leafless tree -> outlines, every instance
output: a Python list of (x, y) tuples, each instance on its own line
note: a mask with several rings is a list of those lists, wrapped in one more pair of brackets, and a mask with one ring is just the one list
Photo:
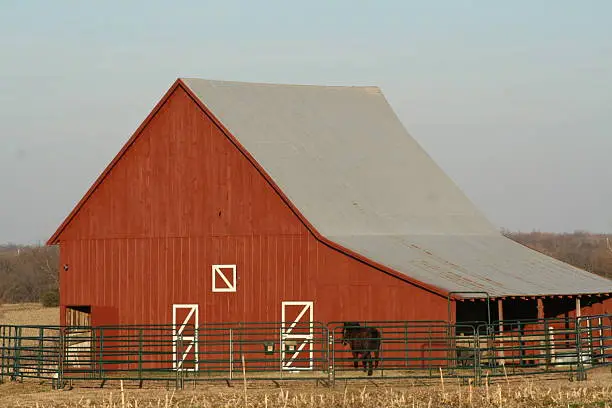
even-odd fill
[(562, 234), (534, 231), (529, 233), (509, 232), (504, 234), (509, 238), (514, 240), (530, 248), (575, 266), (606, 277), (612, 277), (612, 244), (608, 236), (601, 234), (593, 234), (583, 231), (576, 231), (573, 233), (562, 233)]
[(49, 291), (57, 291), (59, 286), (58, 271), (58, 265), (59, 253), (56, 247), (34, 246), (30, 247), (19, 247), (20, 251), (13, 250), (0, 252), (0, 300), (7, 302), (38, 302), (42, 294)]

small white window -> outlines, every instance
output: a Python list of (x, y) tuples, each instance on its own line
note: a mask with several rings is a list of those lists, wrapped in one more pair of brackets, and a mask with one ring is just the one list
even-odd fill
[(236, 292), (236, 278), (237, 274), (236, 269), (236, 265), (212, 265), (212, 292)]

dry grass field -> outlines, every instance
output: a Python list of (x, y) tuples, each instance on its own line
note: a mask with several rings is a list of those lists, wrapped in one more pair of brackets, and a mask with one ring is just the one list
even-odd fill
[(335, 387), (317, 386), (313, 383), (283, 383), (278, 386), (265, 383), (248, 384), (246, 390), (241, 381), (236, 381), (233, 387), (217, 384), (206, 384), (190, 385), (183, 390), (175, 391), (153, 384), (140, 390), (133, 384), (109, 383), (102, 389), (95, 384), (79, 386), (67, 391), (52, 391), (48, 385), (42, 385), (32, 382), (0, 384), (0, 407), (150, 407), (297, 407), (301, 408), (316, 407), (418, 407), (422, 408), (441, 407), (464, 407), (468, 408), (501, 407), (513, 408), (524, 407), (534, 408), (547, 407), (612, 407), (612, 375), (608, 369), (590, 375), (590, 379), (585, 382), (570, 382), (566, 379), (542, 381), (531, 379), (516, 379), (509, 382), (502, 381), (488, 386), (474, 387), (449, 383), (424, 386), (409, 381), (401, 382), (367, 382), (337, 383)]
[(55, 307), (51, 308), (45, 308), (37, 303), (24, 303), (22, 304), (6, 304), (0, 305), (0, 325), (59, 325), (59, 308)]
[[(0, 325), (13, 325), (36, 326), (48, 326), (59, 325), (59, 307), (54, 307), (46, 308), (37, 303), (24, 303), (20, 304), (4, 304), (0, 305)], [(27, 328), (22, 331), (23, 336), (37, 336), (38, 330), (33, 328)]]
[[(304, 408), (311, 407), (417, 407), (421, 408), (444, 407), (482, 408), (487, 407), (528, 408), (551, 407), (612, 407), (612, 371), (607, 367), (589, 373), (589, 379), (584, 382), (569, 382), (566, 376), (554, 379), (524, 378), (497, 379), (495, 383), (478, 387), (466, 385), (460, 386), (456, 380), (435, 381), (426, 386), (414, 380), (394, 381), (373, 380), (345, 382), (337, 381), (335, 387), (326, 387), (314, 382), (288, 382), (276, 383), (264, 381), (256, 382), (247, 381), (246, 388), (241, 380), (235, 381), (232, 387), (218, 383), (186, 384), (185, 389), (174, 391), (171, 384), (159, 383), (145, 383), (142, 390), (133, 382), (108, 381), (102, 389), (99, 383), (76, 382), (73, 389), (52, 390), (49, 382), (42, 383), (32, 380), (21, 382), (9, 382), (0, 385), (0, 407), (123, 407), (296, 407)], [(43, 308), (36, 304), (9, 305), (0, 306), (0, 324), (58, 325), (58, 308)]]

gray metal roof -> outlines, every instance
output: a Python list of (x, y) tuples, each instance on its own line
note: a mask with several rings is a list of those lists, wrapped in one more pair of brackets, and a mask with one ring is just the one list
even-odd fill
[(517, 295), (594, 293), (612, 292), (612, 281), (562, 263), (516, 243), (502, 235), (407, 132), (378, 87), (338, 87), (244, 83), (195, 79), (182, 80), (254, 157), (298, 209), (322, 235), (377, 262), (425, 283), (450, 291), (486, 291), (492, 296)]
[[(378, 261), (394, 269), (399, 270), (416, 279), (447, 290), (460, 291), (483, 291), (494, 297), (514, 295), (561, 295), (608, 292), (612, 291), (611, 281), (592, 273), (584, 271), (525, 247), (503, 236), (452, 234), (454, 235), (354, 236), (333, 236), (332, 240), (367, 257), (376, 258), (380, 254), (384, 254)], [(478, 297), (475, 293), (463, 297)]]

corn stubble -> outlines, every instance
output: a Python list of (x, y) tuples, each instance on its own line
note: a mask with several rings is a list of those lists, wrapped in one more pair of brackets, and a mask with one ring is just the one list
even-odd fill
[(72, 393), (58, 393), (58, 399), (35, 402), (34, 394), (30, 402), (25, 394), (22, 399), (13, 399), (13, 406), (42, 408), (71, 407), (77, 408), (86, 407), (119, 408), (158, 407), (170, 408), (187, 407), (261, 407), (269, 408), (346, 407), (412, 407), (416, 408), (453, 407), (479, 408), (490, 407), (500, 408), (527, 407), (531, 408), (548, 407), (591, 407), (612, 408), (612, 385), (547, 387), (538, 385), (532, 381), (522, 383), (493, 385), (488, 387), (421, 387), (410, 389), (396, 389), (388, 387), (367, 385), (360, 387), (315, 388), (299, 390), (284, 389), (270, 390), (254, 389), (245, 394), (244, 390), (211, 393), (204, 388), (194, 391), (173, 392), (154, 390), (146, 394), (131, 395), (129, 390), (113, 390), (91, 397), (80, 396)]

